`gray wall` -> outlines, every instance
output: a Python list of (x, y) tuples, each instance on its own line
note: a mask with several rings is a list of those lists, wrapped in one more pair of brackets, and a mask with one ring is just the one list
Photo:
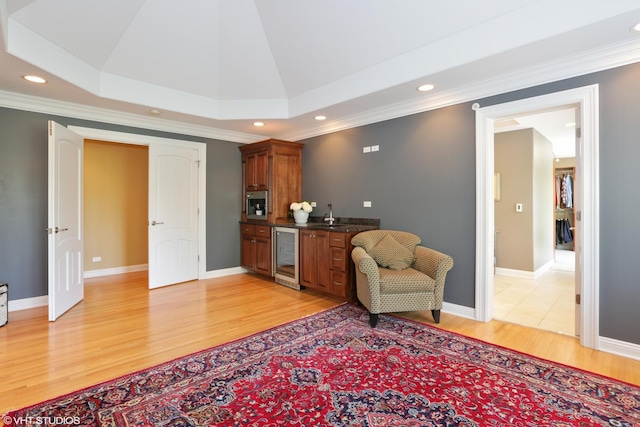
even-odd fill
[[(470, 307), (475, 307), (475, 117), (471, 102), (304, 140), (303, 161), (303, 199), (317, 201), (320, 215), (327, 203), (332, 202), (336, 216), (348, 216), (380, 218), (382, 228), (396, 228), (413, 232), (422, 237), (423, 243), (451, 255), (455, 264), (447, 279), (444, 301)], [(634, 259), (640, 235), (637, 213), (640, 208), (640, 193), (636, 184), (640, 179), (640, 170), (636, 165), (640, 155), (640, 102), (640, 63), (475, 101), (483, 107), (593, 84), (600, 84), (600, 285), (600, 335), (640, 345), (640, 310), (636, 309), (640, 301), (640, 285)], [(362, 146), (381, 145), (378, 153), (362, 154)], [(363, 200), (372, 200), (373, 208), (362, 208)]]
[(47, 121), (51, 119), (65, 126), (74, 125), (145, 135), (202, 142), (207, 143), (207, 271), (239, 266), (240, 239), (239, 226), (241, 199), (241, 158), (237, 143), (186, 136), (135, 128), (0, 108), (0, 282), (9, 282), (9, 299), (13, 300), (47, 295), (47, 235), (44, 230), (47, 226)]
[[(318, 207), (313, 214), (323, 215), (327, 203), (332, 203), (334, 216), (376, 218), (381, 219), (381, 228), (410, 231), (420, 236), (424, 245), (451, 255), (454, 260), (454, 268), (448, 274), (445, 301), (469, 307), (474, 307), (475, 219), (475, 115), (470, 104), (463, 104), (304, 140), (303, 159), (303, 199), (317, 201)], [(381, 151), (363, 154), (362, 147), (378, 144)], [(372, 208), (364, 208), (362, 201), (372, 201)]]

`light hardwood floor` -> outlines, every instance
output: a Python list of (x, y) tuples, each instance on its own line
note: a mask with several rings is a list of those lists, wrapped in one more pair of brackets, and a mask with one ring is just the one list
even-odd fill
[[(85, 299), (54, 323), (48, 322), (46, 307), (10, 312), (8, 325), (0, 329), (0, 414), (67, 393), (266, 329), (341, 304), (340, 300), (309, 291), (295, 291), (255, 275), (243, 274), (186, 283), (148, 291), (146, 273), (131, 273), (86, 280)], [(552, 360), (592, 371), (640, 385), (640, 361), (582, 348), (574, 338), (497, 321), (482, 323), (443, 313), (439, 327)], [(429, 311), (400, 314), (407, 318), (434, 325)]]

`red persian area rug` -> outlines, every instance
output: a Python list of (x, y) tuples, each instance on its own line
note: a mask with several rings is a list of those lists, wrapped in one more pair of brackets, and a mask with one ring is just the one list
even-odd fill
[(425, 325), (383, 314), (376, 328), (370, 328), (368, 313), (354, 304), (344, 305), (229, 343), (36, 405), (6, 414), (4, 420), (15, 425), (159, 426), (498, 426), (640, 426), (640, 388), (598, 375), (564, 366)]

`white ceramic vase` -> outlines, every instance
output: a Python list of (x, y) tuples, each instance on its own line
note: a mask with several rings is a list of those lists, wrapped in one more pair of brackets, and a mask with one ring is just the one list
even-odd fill
[(293, 212), (294, 219), (296, 224), (307, 224), (309, 213), (301, 209)]

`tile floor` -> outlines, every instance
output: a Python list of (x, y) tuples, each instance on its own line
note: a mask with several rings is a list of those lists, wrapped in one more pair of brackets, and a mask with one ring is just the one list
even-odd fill
[(574, 253), (570, 251), (558, 251), (556, 253), (556, 264), (537, 279), (532, 279), (499, 275), (494, 276), (494, 319), (569, 335), (575, 335), (574, 288), (575, 281), (573, 267)]

